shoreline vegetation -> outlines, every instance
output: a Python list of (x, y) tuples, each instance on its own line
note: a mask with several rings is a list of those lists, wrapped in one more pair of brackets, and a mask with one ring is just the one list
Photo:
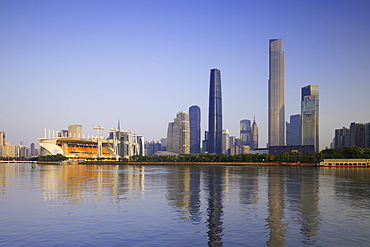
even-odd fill
[[(239, 154), (235, 155), (215, 154), (183, 154), (167, 156), (146, 156), (136, 155), (132, 156), (128, 159), (120, 157), (116, 162), (116, 158), (86, 158), (82, 160), (78, 160), (77, 158), (71, 159), (61, 154), (33, 157), (29, 159), (22, 158), (12, 160), (31, 161), (36, 161), (40, 164), (109, 164), (142, 165), (226, 165), (243, 166), (247, 165), (252, 166), (314, 166), (321, 161), (325, 159), (370, 159), (370, 149), (357, 147), (347, 147), (342, 150), (330, 149), (326, 149), (314, 154), (304, 154), (297, 152), (289, 152), (278, 155), (266, 154)], [(9, 160), (9, 158), (0, 157), (0, 160)]]
[(37, 164), (61, 164), (72, 165), (76, 164), (81, 165), (193, 165), (197, 165), (201, 166), (205, 165), (209, 166), (213, 165), (218, 166), (216, 165), (225, 166), (316, 166), (316, 162), (282, 162), (274, 161), (276, 162), (271, 161), (263, 162), (234, 162), (216, 161), (204, 162), (194, 161), (196, 162), (188, 161), (79, 161), (81, 162), (73, 161), (66, 161), (62, 162), (50, 161), (38, 161)]

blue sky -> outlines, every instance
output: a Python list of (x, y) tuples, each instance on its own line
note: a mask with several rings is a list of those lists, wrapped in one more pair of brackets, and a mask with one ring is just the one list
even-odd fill
[(209, 82), (209, 70), (215, 67), (221, 69), (223, 97), (223, 126), (229, 129), (231, 135), (239, 136), (239, 120), (255, 118), (259, 128), (260, 146), (264, 147), (267, 141), (267, 91), (268, 69), (268, 39), (282, 38), (286, 61), (285, 68), (286, 120), (291, 115), (300, 113), (300, 88), (309, 84), (320, 85), (320, 148), (328, 146), (332, 140), (335, 128), (348, 127), (351, 122), (370, 122), (370, 48), (370, 0), (286, 1), (159, 1), (81, 1), (34, 1), (1, 0), (0, 5), (0, 113), (0, 131), (6, 131), (6, 140), (14, 144), (24, 141), (27, 146), (38, 138), (43, 137), (44, 129), (61, 130), (72, 124), (82, 124), (84, 135), (97, 135), (93, 127), (99, 125), (105, 127), (104, 135), (108, 135), (108, 129), (116, 127), (118, 118), (121, 122), (121, 130), (132, 130), (144, 136), (146, 140), (157, 140), (166, 137), (167, 125), (176, 115), (178, 111), (187, 111), (191, 105), (200, 105), (202, 112), (202, 132), (207, 129)]

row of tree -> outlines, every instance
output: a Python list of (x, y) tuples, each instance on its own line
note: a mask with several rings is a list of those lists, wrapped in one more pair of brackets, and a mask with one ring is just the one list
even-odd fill
[(53, 155), (39, 156), (37, 157), (37, 161), (45, 161), (56, 162), (63, 161), (69, 159), (65, 156), (60, 154), (55, 154), (57, 155)]
[(171, 156), (141, 156), (137, 155), (130, 157), (130, 161), (149, 161), (156, 162), (167, 161), (174, 162), (178, 161), (201, 162), (259, 162), (268, 161), (291, 162), (318, 162), (324, 159), (337, 158), (346, 158), (350, 159), (355, 158), (370, 159), (370, 149), (366, 149), (358, 147), (347, 147), (342, 150), (328, 149), (323, 150), (319, 153), (315, 154), (304, 154), (297, 152), (288, 152), (277, 156), (269, 154), (240, 154), (236, 155), (214, 154), (186, 154)]
[[(346, 147), (342, 150), (330, 149), (323, 150), (319, 153), (315, 154), (304, 154), (297, 152), (288, 152), (277, 156), (269, 154), (240, 154), (236, 155), (214, 154), (186, 154), (170, 156), (142, 156), (136, 155), (130, 157), (129, 161), (173, 162), (181, 161), (196, 162), (261, 162), (268, 161), (291, 162), (318, 162), (324, 159), (343, 158), (351, 159), (355, 158), (366, 159), (370, 159), (370, 149), (368, 149), (357, 147)], [(69, 159), (61, 154), (56, 155), (49, 155), (32, 158), (29, 160), (46, 161), (61, 161)], [(120, 158), (120, 161), (128, 161), (124, 158)], [(0, 159), (8, 159), (5, 157), (0, 157)], [(112, 157), (112, 161), (116, 160)]]

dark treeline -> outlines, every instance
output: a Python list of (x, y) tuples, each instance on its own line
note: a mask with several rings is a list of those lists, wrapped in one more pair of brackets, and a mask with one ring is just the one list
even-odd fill
[(130, 157), (130, 161), (143, 161), (162, 162), (166, 161), (168, 162), (173, 161), (202, 162), (259, 162), (268, 161), (291, 162), (318, 162), (324, 159), (337, 158), (346, 158), (350, 159), (355, 158), (370, 159), (370, 149), (365, 149), (357, 147), (347, 147), (342, 150), (328, 149), (323, 150), (319, 153), (315, 154), (305, 154), (294, 152), (289, 152), (276, 156), (269, 154), (242, 154), (236, 155), (214, 154), (184, 154), (172, 156), (141, 156), (137, 155)]
[(37, 161), (55, 161), (53, 162), (63, 161), (69, 159), (66, 156), (59, 154), (55, 155), (53, 155), (39, 156), (37, 157)]

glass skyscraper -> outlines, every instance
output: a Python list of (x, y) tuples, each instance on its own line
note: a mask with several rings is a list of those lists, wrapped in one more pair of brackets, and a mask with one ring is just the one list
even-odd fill
[(189, 108), (190, 128), (190, 153), (193, 154), (197, 154), (201, 153), (200, 147), (201, 135), (201, 114), (200, 107), (196, 105), (194, 105)]
[(319, 152), (319, 86), (313, 85), (309, 85), (302, 88), (301, 114), (301, 139), (302, 145), (314, 145), (315, 152)]
[(287, 145), (301, 145), (301, 116), (300, 114), (290, 115), (290, 131), (289, 140), (287, 136), (287, 138), (286, 143), (287, 141)]
[(208, 121), (209, 127), (208, 132), (207, 149), (208, 153), (214, 153), (218, 154), (222, 153), (222, 100), (221, 83), (221, 79), (220, 70), (215, 68), (216, 69), (211, 69), (210, 74), (210, 83), (209, 106), (209, 117)]
[(284, 52), (282, 49), (282, 39), (269, 39), (269, 69), (268, 92), (268, 140), (269, 146), (280, 146), (285, 144), (285, 78), (284, 71), (285, 69)]

